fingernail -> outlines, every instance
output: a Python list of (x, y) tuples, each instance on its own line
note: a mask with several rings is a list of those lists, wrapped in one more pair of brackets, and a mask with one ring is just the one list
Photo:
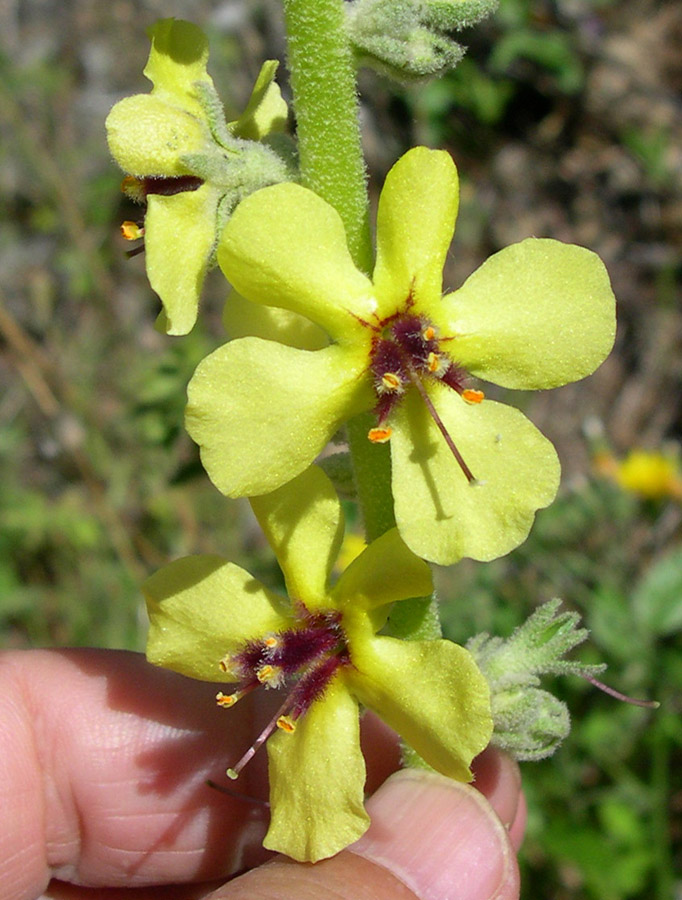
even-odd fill
[(348, 849), (387, 869), (422, 900), (506, 900), (516, 896), (517, 868), (506, 831), (485, 798), (473, 788), (432, 773), (410, 769), (395, 774), (369, 799), (367, 807), (372, 823), (366, 834)]

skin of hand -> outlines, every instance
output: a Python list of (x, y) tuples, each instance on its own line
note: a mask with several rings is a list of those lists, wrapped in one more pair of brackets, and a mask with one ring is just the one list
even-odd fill
[[(433, 773), (411, 769), (398, 772), (399, 752), (396, 735), (369, 713), (363, 719), (363, 747), (367, 760), (370, 828), (358, 842), (336, 856), (313, 865), (296, 863), (263, 850), (261, 843), (268, 823), (266, 753), (258, 752), (235, 784), (222, 774), (251, 743), (271, 713), (274, 692), (259, 692), (228, 711), (216, 707), (214, 687), (149, 665), (140, 654), (102, 650), (35, 650), (0, 652), (0, 807), (4, 824), (0, 831), (0, 900), (125, 900), (190, 900), (207, 897), (252, 900), (519, 900), (518, 872), (515, 857), (526, 821), (517, 765), (501, 753), (488, 749), (475, 761), (476, 787), (460, 784)], [(209, 779), (239, 793), (225, 793), (207, 785)]]

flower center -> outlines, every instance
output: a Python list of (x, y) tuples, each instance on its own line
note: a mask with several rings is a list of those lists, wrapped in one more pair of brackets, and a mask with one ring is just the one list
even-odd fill
[(229, 695), (219, 692), (216, 696), (217, 704), (229, 708), (244, 696), (263, 684), (268, 689), (290, 688), (285, 700), (253, 744), (236, 764), (226, 771), (229, 777), (236, 779), (243, 768), (277, 727), (289, 734), (295, 730), (296, 720), (306, 712), (314, 701), (321, 698), (326, 688), (340, 668), (351, 663), (346, 638), (341, 625), (341, 612), (335, 611), (311, 613), (300, 604), (297, 624), (290, 629), (266, 635), (262, 638), (250, 641), (235, 653), (227, 656), (220, 663), (221, 669), (238, 682), (238, 689)]
[(409, 312), (413, 302), (410, 296), (407, 302), (405, 310), (371, 327), (375, 332), (370, 352), (370, 369), (377, 401), (374, 411), (377, 416), (377, 427), (370, 430), (368, 437), (374, 443), (385, 443), (393, 435), (388, 419), (409, 386), (414, 385), (420, 394), (429, 412), (469, 482), (474, 482), (475, 478), (462, 456), (434, 406), (426, 388), (430, 383), (439, 382), (454, 390), (468, 403), (479, 404), (484, 398), (483, 392), (466, 388), (467, 371), (455, 364), (440, 345), (450, 338), (439, 338), (437, 330), (427, 317)]

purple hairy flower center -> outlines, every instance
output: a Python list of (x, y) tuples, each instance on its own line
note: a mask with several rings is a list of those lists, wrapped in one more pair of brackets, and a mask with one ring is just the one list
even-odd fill
[(297, 622), (289, 629), (266, 635), (262, 638), (249, 641), (239, 650), (221, 661), (221, 668), (239, 682), (237, 691), (229, 695), (218, 692), (217, 703), (225, 707), (231, 707), (244, 696), (261, 685), (267, 688), (288, 688), (286, 698), (270, 722), (237, 764), (227, 771), (230, 777), (235, 778), (276, 727), (287, 733), (294, 732), (298, 720), (315, 701), (322, 698), (328, 686), (341, 668), (351, 664), (350, 655), (339, 611), (310, 612), (299, 603)]

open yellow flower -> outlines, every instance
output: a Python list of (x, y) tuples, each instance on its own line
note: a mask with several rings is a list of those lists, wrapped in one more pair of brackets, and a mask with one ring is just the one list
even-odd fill
[(368, 436), (375, 441), (390, 440), (396, 521), (403, 539), (416, 554), (445, 565), (467, 556), (486, 561), (509, 552), (526, 538), (536, 510), (552, 501), (559, 483), (559, 463), (552, 444), (516, 409), (484, 398), (483, 393), (468, 386), (470, 374), (511, 389), (553, 388), (591, 373), (609, 353), (615, 334), (614, 300), (605, 267), (592, 251), (552, 240), (527, 239), (490, 257), (456, 292), (442, 296), (442, 269), (453, 233), (458, 203), (458, 175), (449, 154), (421, 147), (405, 153), (387, 176), (378, 207), (376, 263), (372, 281), (352, 264), (339, 215), (314, 193), (294, 184), (280, 184), (255, 193), (241, 203), (224, 232), (218, 250), (219, 265), (238, 292), (252, 302), (289, 309), (320, 325), (330, 335), (330, 345), (312, 352), (253, 337), (237, 339), (218, 349), (200, 364), (190, 384), (186, 426), (201, 448), (203, 464), (216, 486), (228, 496), (255, 496), (276, 489), (308, 466), (346, 419), (374, 408), (378, 423)]
[(267, 738), (272, 818), (264, 845), (300, 860), (313, 861), (330, 856), (360, 837), (370, 823), (363, 807), (365, 768), (359, 742), (359, 703), (374, 710), (437, 771), (459, 780), (471, 780), (470, 762), (488, 744), (492, 731), (488, 685), (468, 651), (446, 640), (406, 641), (379, 634), (393, 603), (432, 592), (429, 566), (408, 550), (394, 528), (366, 548), (332, 587), (328, 582), (343, 536), (341, 505), (330, 481), (319, 468), (313, 466), (284, 487), (251, 503), (284, 574), (289, 600), (271, 593), (241, 568), (216, 556), (196, 556), (178, 560), (152, 576), (144, 587), (151, 623), (147, 652), (150, 661), (195, 678), (236, 683), (238, 689), (217, 695), (219, 704), (228, 707), (259, 686), (283, 691), (284, 700), (272, 722), (229, 772), (234, 778)]

